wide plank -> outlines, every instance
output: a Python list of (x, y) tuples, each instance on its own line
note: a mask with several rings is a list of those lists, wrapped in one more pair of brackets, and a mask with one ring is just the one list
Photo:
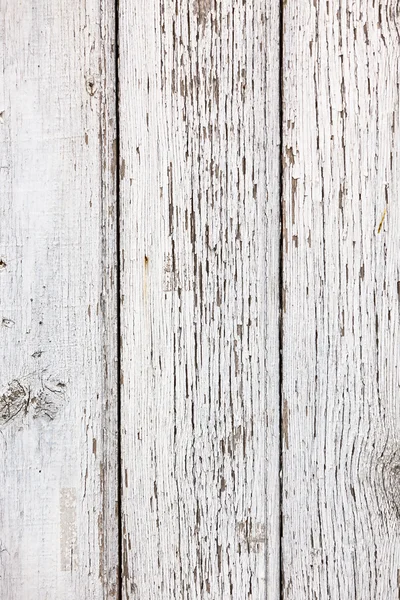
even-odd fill
[(197, 0), (140, 0), (133, 2), (119, 1), (119, 34), (121, 242), (121, 358), (122, 536), (123, 598), (157, 599), (264, 599), (267, 591), (271, 600), (279, 597), (279, 163), (279, 3)]
[(340, 3), (287, 1), (284, 6), (283, 105), (284, 234), (283, 245), (283, 402), (282, 406), (283, 448), (283, 597), (287, 599), (373, 599), (398, 600), (400, 592), (400, 540), (398, 534), (400, 502), (399, 340), (399, 249), (400, 217), (399, 192), (400, 174), (399, 117), (399, 18), (396, 3), (367, 0)]
[(0, 502), (0, 597), (5, 600), (64, 600), (116, 598), (118, 593), (117, 478), (117, 340), (115, 138), (114, 2), (107, 0), (52, 0), (16, 2), (1, 1), (0, 40), (1, 53), (0, 120)]

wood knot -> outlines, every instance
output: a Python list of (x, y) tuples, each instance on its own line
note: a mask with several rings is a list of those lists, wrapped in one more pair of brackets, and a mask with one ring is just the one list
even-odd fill
[(400, 518), (400, 448), (389, 453), (383, 455), (380, 461), (380, 468), (383, 496), (386, 500), (389, 510), (396, 518), (396, 520)]
[(3, 317), (2, 320), (2, 326), (7, 328), (11, 328), (15, 326), (15, 322), (11, 319)]
[(87, 77), (86, 78), (86, 89), (87, 93), (91, 96), (94, 96), (97, 90), (96, 83), (95, 85), (95, 80), (93, 76), (89, 76)]
[(40, 417), (50, 421), (54, 419), (64, 400), (66, 388), (66, 384), (57, 377), (49, 374), (44, 370), (39, 372), (20, 377), (9, 382), (0, 395), (0, 426), (16, 420), (22, 418), (30, 416), (35, 419)]

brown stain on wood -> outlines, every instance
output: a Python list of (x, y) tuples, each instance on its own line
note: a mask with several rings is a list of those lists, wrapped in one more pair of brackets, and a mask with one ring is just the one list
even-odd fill
[(203, 25), (204, 26), (207, 19), (209, 12), (210, 14), (212, 4), (211, 0), (195, 0), (194, 3), (194, 11), (198, 19), (199, 23)]
[(292, 225), (296, 224), (295, 223), (296, 212), (295, 211), (296, 207), (295, 198), (297, 190), (297, 179), (296, 179), (292, 177), (291, 181), (292, 193), (291, 200), (292, 198)]
[(113, 141), (112, 146), (111, 170), (111, 173), (113, 178), (115, 177), (117, 161), (118, 151), (118, 145), (116, 137)]
[(247, 435), (245, 427), (243, 425), (239, 425), (234, 428), (232, 433), (228, 436), (227, 443), (227, 449), (229, 456), (233, 457), (240, 447), (243, 451), (243, 455), (246, 456), (246, 447)]
[(289, 448), (288, 433), (289, 412), (288, 403), (286, 399), (285, 398), (283, 402), (282, 415), (282, 433), (286, 448), (287, 449)]
[(126, 586), (128, 589), (129, 579), (129, 569), (128, 560), (129, 552), (128, 553), (127, 535), (126, 527), (125, 523), (123, 524), (122, 535), (122, 577), (125, 581)]
[(293, 149), (292, 147), (286, 147), (286, 154), (289, 160), (289, 164), (292, 166), (294, 165), (295, 159)]
[(400, 569), (398, 569), (397, 572), (397, 582), (398, 592), (398, 596), (399, 600), (400, 600)]
[(145, 255), (144, 258), (144, 264), (143, 285), (143, 296), (145, 300), (147, 299), (148, 291), (148, 277), (149, 259), (147, 255)]
[(101, 511), (98, 515), (98, 535), (99, 557), (99, 572), (98, 576), (100, 581), (104, 582), (104, 555), (105, 545), (104, 524), (103, 515)]
[(283, 287), (282, 290), (282, 312), (285, 313), (286, 313), (287, 309), (287, 291), (286, 287)]
[(385, 208), (382, 215), (378, 228), (378, 235), (381, 232), (383, 225), (387, 212), (387, 208), (385, 206)]

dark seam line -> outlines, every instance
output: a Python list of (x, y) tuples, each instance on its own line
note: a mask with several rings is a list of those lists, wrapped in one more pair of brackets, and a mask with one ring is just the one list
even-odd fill
[(122, 432), (121, 425), (122, 420), (121, 415), (122, 410), (121, 391), (122, 375), (121, 370), (122, 366), (121, 355), (121, 247), (120, 233), (121, 217), (120, 192), (120, 134), (119, 105), (120, 86), (119, 77), (119, 0), (115, 0), (114, 8), (115, 12), (115, 30), (114, 34), (115, 38), (115, 63), (114, 67), (115, 77), (115, 114), (116, 124), (115, 128), (116, 134), (116, 180), (115, 184), (116, 196), (116, 263), (117, 271), (116, 275), (117, 295), (117, 441), (117, 474), (118, 504), (117, 509), (118, 533), (117, 598), (122, 600), (122, 549), (123, 545), (122, 532), (122, 443), (121, 436)]
[(284, 8), (285, 0), (280, 0), (279, 23), (279, 149), (280, 153), (279, 172), (279, 212), (280, 224), (279, 269), (279, 443), (280, 447), (279, 458), (279, 526), (280, 533), (279, 546), (279, 575), (280, 599), (284, 600), (284, 571), (282, 545), (283, 535), (283, 519), (282, 515), (283, 501), (283, 430), (282, 426), (283, 408), (283, 340), (284, 335), (283, 328), (283, 293), (284, 271), (284, 233), (283, 229), (284, 225), (284, 210), (285, 206), (283, 196), (283, 178), (284, 174), (283, 155), (283, 105), (284, 83), (283, 79), (284, 65), (283, 66), (284, 54), (283, 44), (284, 40)]

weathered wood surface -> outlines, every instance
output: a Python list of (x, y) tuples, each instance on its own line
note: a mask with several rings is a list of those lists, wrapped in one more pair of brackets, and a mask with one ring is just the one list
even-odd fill
[(284, 231), (283, 434), (283, 598), (288, 599), (399, 599), (400, 547), (398, 533), (400, 504), (399, 337), (399, 169), (399, 17), (397, 3), (368, 0), (357, 2), (300, 2), (288, 0), (284, 8), (284, 34), (283, 87)]
[[(400, 545), (396, 536), (400, 509), (399, 347), (399, 119), (399, 16), (396, 4), (364, 0), (355, 3), (283, 2), (281, 22), (278, 3), (198, 0), (119, 0), (117, 41), (114, 0), (15, 2), (1, 0), (0, 161), (0, 594), (1, 600), (160, 599), (399, 599)], [(119, 44), (119, 140), (117, 136), (115, 48)], [(120, 449), (118, 445), (118, 361), (121, 365)], [(120, 279), (117, 275), (117, 216), (119, 212)], [(119, 569), (118, 522), (121, 514), (121, 573)], [(122, 477), (120, 508), (117, 485), (119, 465)], [(118, 209), (116, 178), (120, 175)]]
[(114, 3), (100, 0), (46, 0), (39, 2), (2, 2), (0, 28), (1, 52), (0, 123), (0, 487), (0, 597), (5, 600), (72, 600), (116, 597), (118, 552), (116, 513), (116, 379), (115, 194), (113, 144), (115, 137), (115, 79), (112, 43), (114, 34)]
[(279, 409), (278, 300), (279, 232), (279, 23), (277, 3), (229, 1), (225, 2), (142, 0), (135, 2), (119, 1), (120, 94), (121, 253), (122, 424), (123, 599), (266, 598), (266, 540), (270, 541), (269, 565), (271, 598), (278, 598), (279, 574)]

